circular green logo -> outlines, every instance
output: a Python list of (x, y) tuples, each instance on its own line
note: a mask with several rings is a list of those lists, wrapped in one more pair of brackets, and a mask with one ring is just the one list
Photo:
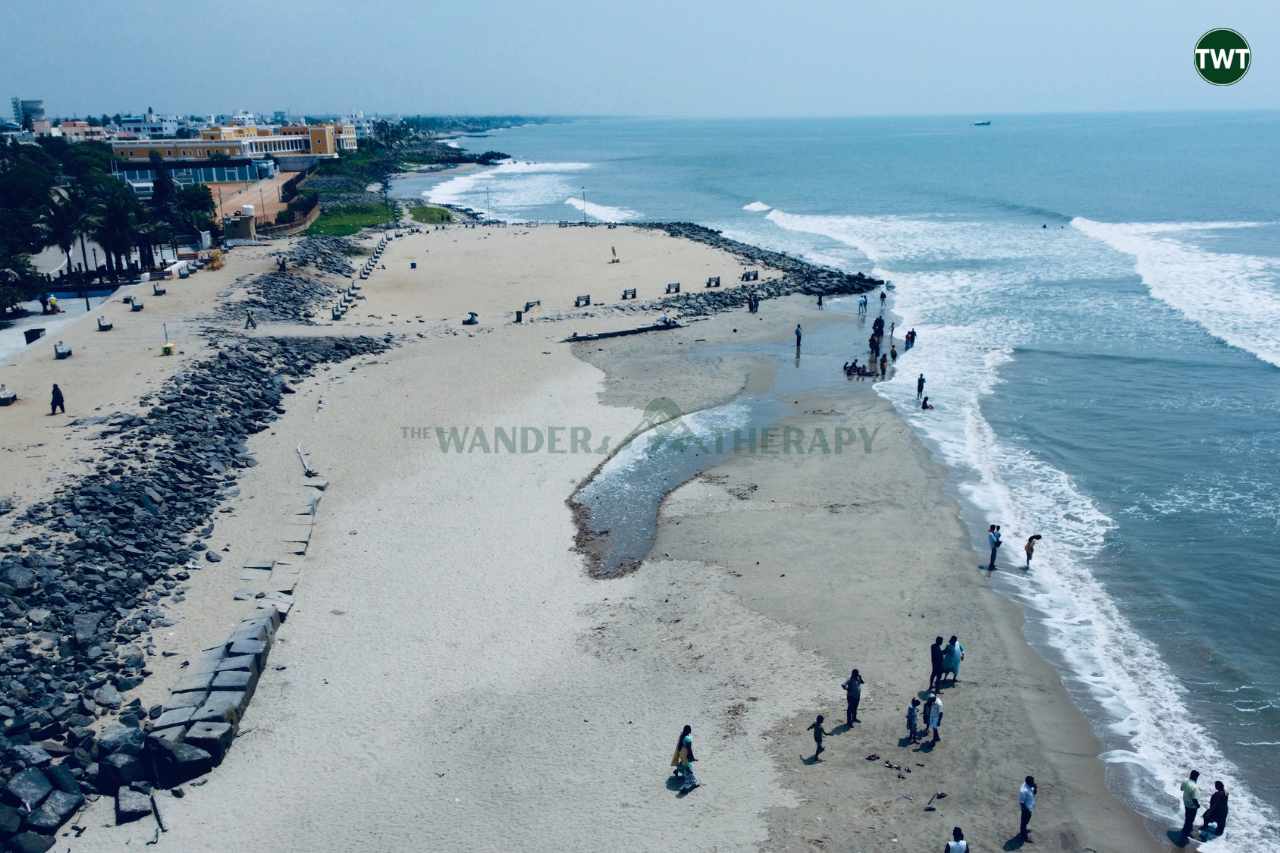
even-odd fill
[(1200, 77), (1211, 84), (1223, 86), (1234, 84), (1244, 77), (1251, 64), (1251, 52), (1248, 43), (1241, 34), (1232, 29), (1221, 28), (1208, 31), (1197, 42), (1194, 52), (1194, 65)]

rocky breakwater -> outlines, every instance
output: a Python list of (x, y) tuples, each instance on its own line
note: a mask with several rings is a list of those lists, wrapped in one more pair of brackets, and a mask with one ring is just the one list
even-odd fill
[(633, 226), (667, 233), (671, 236), (695, 241), (730, 253), (749, 266), (767, 267), (784, 273), (781, 277), (755, 282), (749, 286), (702, 290), (691, 290), (641, 306), (614, 306), (626, 310), (650, 310), (654, 308), (677, 310), (684, 315), (704, 315), (743, 307), (752, 293), (763, 300), (796, 294), (832, 296), (865, 293), (883, 285), (885, 281), (858, 273), (850, 273), (809, 263), (782, 253), (760, 248), (725, 237), (722, 232), (692, 223), (674, 222), (670, 223), (644, 223)]
[[(255, 464), (246, 441), (279, 416), (293, 383), (324, 365), (388, 349), (390, 338), (237, 338), (223, 337), (213, 355), (178, 375), (144, 402), (145, 414), (106, 416), (89, 421), (102, 427), (103, 459), (93, 471), (68, 483), (50, 499), (11, 514), (12, 526), (0, 551), (0, 649), (0, 842), (6, 850), (41, 851), (52, 847), (54, 834), (91, 796), (116, 795), (120, 820), (149, 813), (152, 787), (178, 785), (219, 761), (282, 613), (272, 609), (238, 626), (225, 644), (185, 663), (184, 674), (234, 691), (203, 706), (164, 718), (173, 708), (144, 706), (124, 696), (149, 674), (148, 659), (157, 653), (150, 630), (168, 624), (164, 602), (181, 599), (188, 573), (222, 560), (204, 541), (213, 533), (212, 515), (224, 499), (237, 493), (236, 472)], [(173, 720), (184, 713), (191, 725), (178, 728)]]
[(322, 306), (333, 301), (339, 293), (340, 285), (332, 281), (332, 277), (351, 278), (356, 274), (350, 258), (365, 252), (357, 243), (345, 238), (321, 236), (309, 236), (296, 241), (288, 250), (275, 255), (283, 264), (283, 268), (249, 277), (240, 283), (244, 292), (243, 297), (233, 302), (222, 302), (216, 314), (223, 321), (242, 319), (248, 311), (257, 320), (313, 324)]

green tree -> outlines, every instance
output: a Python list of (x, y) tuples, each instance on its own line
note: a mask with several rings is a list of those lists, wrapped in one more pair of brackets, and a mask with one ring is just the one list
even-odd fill
[(99, 215), (92, 235), (107, 255), (106, 262), (113, 278), (117, 278), (125, 266), (125, 260), (136, 243), (140, 224), (144, 221), (145, 214), (130, 188), (120, 180), (102, 184), (99, 200)]
[(82, 232), (84, 220), (84, 207), (77, 194), (62, 190), (54, 190), (42, 214), (48, 241), (63, 251), (67, 264), (67, 273), (71, 274), (74, 266), (71, 255), (71, 250)]

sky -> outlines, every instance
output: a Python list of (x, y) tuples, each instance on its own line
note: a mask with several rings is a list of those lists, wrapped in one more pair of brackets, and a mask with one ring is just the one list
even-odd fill
[[(258, 5), (200, 0), (2, 0), (0, 11), (0, 85), (5, 96), (42, 97), (51, 116), (130, 112), (230, 113), (237, 110), (342, 113), (719, 116), (843, 116), (1280, 108), (1280, 4), (1273, 0), (984, 0), (980, 2), (828, 0), (594, 0), (415, 0), (276, 0)], [(1235, 28), (1247, 37), (1257, 65), (1234, 87), (1214, 87), (1197, 78), (1192, 65), (1194, 44), (1202, 33), (1217, 26)]]

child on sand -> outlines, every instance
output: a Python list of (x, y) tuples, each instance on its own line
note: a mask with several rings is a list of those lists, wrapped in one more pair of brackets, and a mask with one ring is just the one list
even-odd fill
[(914, 744), (918, 742), (919, 738), (919, 732), (918, 727), (920, 702), (918, 698), (912, 698), (906, 712), (906, 722), (907, 726), (909, 743)]
[(818, 714), (814, 723), (809, 726), (807, 730), (812, 730), (814, 734), (815, 750), (813, 761), (820, 761), (820, 754), (824, 751), (823, 738), (830, 733), (825, 732), (823, 725), (824, 723), (824, 715)]

